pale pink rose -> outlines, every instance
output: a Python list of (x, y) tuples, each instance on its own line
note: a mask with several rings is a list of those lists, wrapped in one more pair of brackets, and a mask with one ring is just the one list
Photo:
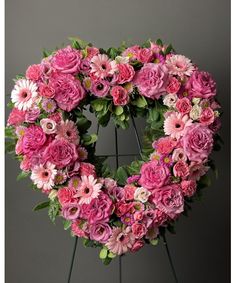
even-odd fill
[(189, 99), (187, 98), (180, 98), (182, 99), (178, 99), (175, 106), (178, 111), (182, 114), (184, 115), (189, 113), (191, 111), (192, 107)]
[(168, 93), (175, 94), (179, 91), (181, 85), (180, 81), (176, 78), (175, 77), (171, 77), (169, 81), (169, 83), (166, 88), (166, 90)]
[(25, 121), (29, 123), (34, 123), (38, 118), (40, 114), (40, 109), (37, 107), (33, 107), (35, 108), (32, 108), (26, 111), (25, 117)]
[(46, 118), (45, 119), (41, 119), (40, 121), (40, 125), (45, 133), (48, 134), (54, 134), (56, 132), (57, 128), (57, 124), (54, 120)]
[(73, 76), (69, 74), (61, 75), (56, 75), (56, 73), (53, 77), (51, 82), (53, 87), (55, 91), (55, 94), (54, 99), (56, 100), (57, 104), (61, 109), (66, 111), (70, 111), (79, 105), (80, 102), (84, 99), (85, 95), (85, 91), (80, 82), (80, 81)]
[(214, 112), (210, 107), (206, 107), (208, 108), (203, 109), (201, 113), (200, 119), (200, 123), (204, 125), (209, 125), (213, 123), (215, 118), (214, 113)]
[(116, 86), (112, 87), (111, 91), (111, 95), (113, 98), (114, 105), (122, 105), (122, 106), (127, 104), (129, 101), (129, 97), (128, 93), (126, 89), (120, 86)]
[(156, 239), (159, 233), (159, 229), (157, 223), (153, 224), (153, 225), (149, 227), (145, 237), (147, 239), (150, 241)]
[(41, 79), (42, 73), (42, 66), (39, 64), (36, 64), (29, 66), (26, 72), (26, 78), (33, 81), (37, 81)]
[(151, 49), (147, 48), (143, 48), (139, 50), (138, 55), (138, 60), (143, 63), (148, 63), (152, 61), (153, 57), (153, 53)]
[(79, 169), (79, 173), (82, 177), (84, 175), (86, 176), (93, 175), (95, 178), (96, 176), (95, 166), (93, 164), (89, 163), (81, 162), (80, 165)]
[(154, 161), (150, 161), (143, 164), (141, 168), (141, 176), (139, 180), (139, 184), (144, 187), (148, 189), (154, 189), (154, 188), (163, 186), (167, 180), (170, 172), (169, 173), (169, 169), (165, 166), (160, 165), (157, 160), (152, 160)]
[(171, 218), (173, 219), (174, 218), (184, 210), (184, 200), (180, 186), (176, 184), (172, 184), (153, 191), (153, 200), (154, 204), (156, 204), (157, 208), (166, 214)]
[(66, 187), (62, 188), (60, 188), (57, 193), (57, 196), (60, 204), (63, 206), (67, 204), (71, 204), (76, 203), (79, 201), (74, 196), (76, 193), (75, 189)]
[(16, 126), (22, 124), (25, 120), (25, 111), (21, 110), (20, 110), (17, 108), (13, 108), (10, 114), (9, 115), (7, 122), (8, 127), (9, 126), (13, 125), (11, 126)]
[(201, 162), (211, 153), (213, 145), (213, 142), (212, 131), (205, 126), (200, 124), (194, 124), (186, 128), (182, 141), (183, 143), (183, 148), (186, 154), (191, 161)]
[(97, 241), (104, 244), (105, 243), (106, 243), (110, 236), (112, 232), (112, 230), (109, 224), (104, 222), (99, 222), (101, 223), (96, 223), (90, 226), (89, 231), (90, 229), (90, 239), (93, 240)]
[(177, 177), (186, 178), (189, 174), (189, 168), (187, 164), (187, 163), (182, 160), (180, 160), (174, 165), (173, 170), (174, 176)]
[(133, 223), (131, 227), (133, 235), (136, 237), (134, 238), (141, 239), (147, 232), (147, 230), (146, 226), (140, 223)]
[(177, 161), (181, 160), (186, 161), (187, 159), (187, 157), (183, 149), (184, 148), (178, 148), (174, 150), (172, 156), (173, 161), (177, 162)]
[(142, 67), (140, 71), (138, 71), (134, 79), (134, 82), (142, 95), (148, 97), (152, 99), (159, 99), (160, 96), (164, 93), (165, 93), (168, 82), (168, 71), (166, 67), (164, 65), (151, 63), (147, 63)]
[(39, 91), (40, 95), (46, 98), (53, 98), (55, 95), (55, 91), (53, 87), (52, 88), (51, 84), (41, 84), (39, 88)]
[(58, 50), (54, 56), (52, 58), (51, 63), (53, 68), (58, 71), (65, 74), (74, 74), (78, 72), (81, 59), (82, 56), (81, 55), (80, 51), (79, 51), (75, 49), (70, 46), (67, 47), (59, 50)]
[(133, 78), (135, 74), (134, 68), (131, 65), (127, 64), (119, 64), (117, 65), (118, 69), (118, 77), (117, 82), (118, 84), (122, 84), (128, 82), (130, 82)]
[(48, 161), (54, 164), (60, 169), (74, 163), (78, 157), (77, 150), (76, 152), (76, 147), (74, 144), (70, 143), (65, 139), (55, 139), (54, 141), (50, 143), (44, 152), (44, 155), (45, 161)]
[(36, 152), (45, 144), (46, 140), (46, 136), (41, 127), (36, 125), (32, 125), (26, 129), (25, 132), (25, 133), (22, 139), (22, 145), (23, 153), (26, 154), (34, 152)]
[(191, 96), (194, 97), (205, 98), (209, 98), (216, 95), (216, 84), (212, 77), (208, 72), (200, 71), (194, 71), (192, 75), (188, 81), (186, 85), (186, 89)]
[(138, 222), (143, 220), (144, 216), (144, 212), (142, 211), (136, 211), (134, 214), (134, 221), (137, 221)]
[(181, 182), (181, 186), (183, 194), (183, 195), (188, 197), (192, 197), (196, 191), (197, 186), (196, 181), (192, 180), (185, 180)]
[(190, 169), (190, 174), (189, 179), (199, 181), (201, 177), (205, 175), (209, 169), (211, 167), (205, 166), (205, 165), (201, 163), (191, 162), (189, 169)]
[(88, 227), (87, 223), (84, 223), (83, 220), (77, 219), (75, 220), (74, 220), (71, 226), (72, 233), (77, 236), (80, 237), (84, 238), (88, 238)]
[(136, 252), (141, 249), (144, 245), (145, 244), (143, 240), (137, 239), (130, 250), (132, 252)]
[(171, 153), (175, 147), (177, 143), (175, 140), (170, 137), (164, 137), (162, 138), (157, 139), (159, 140), (154, 141), (152, 145), (154, 149), (155, 149), (161, 154), (166, 154), (164, 155)]

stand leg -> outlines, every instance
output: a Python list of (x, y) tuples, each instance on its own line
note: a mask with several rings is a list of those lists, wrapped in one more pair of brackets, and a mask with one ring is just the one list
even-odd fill
[(71, 263), (70, 267), (69, 272), (67, 283), (70, 283), (71, 276), (74, 262), (75, 254), (77, 246), (78, 238), (79, 237), (75, 236), (75, 240), (73, 252), (72, 256)]

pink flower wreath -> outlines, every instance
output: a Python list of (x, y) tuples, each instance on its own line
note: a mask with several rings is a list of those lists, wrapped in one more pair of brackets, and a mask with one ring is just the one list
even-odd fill
[[(25, 74), (17, 76), (9, 105), (12, 109), (6, 126), (7, 150), (16, 155), (22, 171), (18, 178), (30, 176), (35, 189), (40, 190), (48, 196), (48, 201), (35, 206), (36, 210), (48, 207), (50, 219), (54, 222), (57, 216), (64, 218), (64, 229), (71, 229), (72, 235), (83, 238), (85, 246), (92, 246), (101, 248), (100, 256), (104, 263), (108, 263), (117, 255), (138, 251), (146, 243), (157, 244), (160, 234), (167, 229), (173, 232), (173, 224), (181, 214), (186, 214), (192, 201), (200, 195), (201, 189), (210, 184), (206, 173), (210, 167), (214, 169), (214, 162), (208, 157), (213, 149), (219, 149), (221, 139), (217, 133), (220, 127), (220, 106), (215, 99), (216, 91), (216, 84), (211, 75), (205, 71), (201, 71), (187, 57), (175, 53), (171, 45), (165, 46), (159, 38), (156, 42), (147, 41), (141, 46), (136, 45), (129, 47), (123, 45), (119, 48), (99, 49), (79, 39), (72, 38), (70, 46), (51, 52), (45, 51), (41, 63), (29, 66)], [(147, 122), (142, 150), (141, 159), (112, 171), (104, 162), (104, 158), (95, 155), (95, 143), (98, 135), (87, 133), (92, 123), (84, 116), (83, 111), (86, 107), (95, 114), (100, 125), (106, 126), (112, 116), (115, 127), (128, 128), (130, 117), (143, 116)]]

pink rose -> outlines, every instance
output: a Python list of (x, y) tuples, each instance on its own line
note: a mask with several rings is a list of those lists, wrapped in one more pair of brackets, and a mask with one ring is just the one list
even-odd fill
[(109, 224), (104, 222), (100, 222), (102, 223), (96, 223), (90, 226), (90, 239), (93, 240), (97, 241), (104, 244), (105, 243), (106, 243), (110, 236), (112, 232), (112, 230)]
[(91, 92), (92, 92), (95, 96), (102, 97), (106, 96), (108, 93), (110, 88), (109, 83), (105, 80), (99, 80), (97, 79), (92, 82)]
[(152, 145), (154, 149), (155, 149), (159, 152), (158, 153), (166, 155), (167, 154), (171, 153), (172, 151), (175, 147), (177, 143), (175, 140), (170, 137), (164, 137), (162, 138), (157, 139), (159, 140), (154, 141)]
[(124, 188), (124, 197), (126, 201), (132, 200), (134, 199), (134, 195), (136, 188), (135, 186), (131, 185), (125, 185)]
[(143, 240), (137, 239), (130, 250), (132, 252), (136, 252), (141, 249), (144, 245), (145, 244)]
[(174, 78), (176, 77), (171, 77), (171, 78), (168, 85), (167, 86), (166, 90), (168, 93), (175, 94), (179, 91), (181, 84), (178, 79)]
[(200, 120), (201, 124), (205, 125), (209, 125), (213, 123), (215, 118), (214, 113), (214, 111), (209, 107), (208, 107), (204, 109), (203, 110), (201, 113)]
[(77, 203), (77, 199), (73, 196), (77, 193), (76, 192), (74, 189), (66, 187), (62, 188), (61, 187), (58, 191), (57, 196), (59, 201), (62, 207), (63, 206), (67, 204), (76, 203)]
[(128, 93), (126, 89), (120, 86), (114, 86), (111, 91), (111, 95), (113, 98), (114, 105), (122, 105), (122, 106), (127, 104), (129, 101), (129, 97)]
[(187, 163), (182, 160), (180, 160), (174, 165), (173, 170), (174, 176), (177, 177), (186, 178), (189, 174), (189, 168), (187, 164)]
[(153, 57), (153, 53), (151, 49), (147, 48), (143, 48), (139, 50), (138, 55), (138, 60), (143, 63), (148, 63), (152, 61)]
[(194, 97), (205, 98), (209, 98), (216, 95), (216, 84), (212, 77), (208, 72), (200, 71), (195, 71), (191, 76), (186, 85), (186, 89), (191, 96)]
[(213, 144), (213, 139), (211, 130), (206, 127), (206, 126), (199, 124), (194, 124), (186, 128), (184, 134), (182, 141), (183, 143), (183, 147), (184, 151), (189, 159), (192, 161), (203, 162), (201, 161), (208, 157), (212, 150)]
[(72, 233), (77, 236), (79, 237), (88, 238), (88, 228), (86, 223), (83, 223), (83, 221), (79, 219), (75, 219), (77, 220), (74, 220), (71, 226)]
[(134, 82), (142, 95), (148, 97), (152, 99), (159, 99), (160, 96), (166, 91), (166, 87), (168, 83), (168, 71), (166, 67), (164, 65), (151, 63), (147, 63), (142, 67), (140, 71), (138, 71), (134, 79)]
[(130, 211), (133, 206), (133, 203), (126, 203), (121, 201), (117, 203), (116, 206), (116, 212), (115, 212), (118, 217), (120, 217), (124, 215)]
[(25, 133), (22, 139), (22, 145), (23, 153), (26, 154), (34, 152), (36, 152), (45, 144), (46, 140), (46, 136), (41, 127), (36, 125), (32, 125), (25, 130)]
[(196, 181), (192, 180), (185, 180), (181, 182), (181, 186), (182, 190), (184, 196), (190, 197), (193, 196), (196, 191), (197, 186)]
[(80, 51), (77, 50), (72, 48), (71, 46), (66, 47), (66, 48), (58, 50), (54, 56), (53, 57), (51, 63), (53, 68), (58, 71), (65, 74), (74, 74), (78, 72), (79, 67), (82, 55), (81, 57), (81, 55)]
[(158, 161), (154, 160), (152, 161), (150, 161), (143, 164), (141, 168), (141, 176), (139, 180), (139, 184), (144, 187), (148, 189), (154, 189), (154, 188), (163, 186), (167, 180), (167, 179), (169, 175), (169, 171), (167, 167), (165, 166), (159, 165)]
[(69, 74), (65, 75), (55, 75), (52, 79), (52, 85), (55, 91), (55, 95), (54, 98), (61, 109), (66, 111), (70, 111), (76, 107), (77, 107), (80, 102), (84, 99), (85, 95), (85, 91), (82, 86), (79, 80)]
[(179, 214), (184, 211), (184, 199), (181, 190), (180, 186), (176, 184), (172, 184), (153, 191), (153, 201), (157, 208), (166, 214), (171, 218), (173, 219), (174, 218)]
[(25, 117), (25, 121), (29, 123), (34, 123), (38, 118), (40, 114), (40, 109), (37, 107), (33, 108), (32, 108), (26, 111)]
[(41, 84), (39, 88), (40, 95), (47, 98), (53, 98), (55, 94), (55, 90), (53, 89), (54, 88), (49, 85), (51, 84)]
[(10, 114), (9, 115), (7, 122), (7, 125), (10, 126), (10, 125), (15, 126), (19, 125), (25, 121), (25, 111), (20, 110), (17, 108), (13, 108)]
[(64, 205), (63, 204), (62, 211), (62, 215), (65, 219), (70, 220), (74, 220), (78, 218), (80, 214), (80, 206), (76, 203), (69, 203)]
[(128, 82), (130, 82), (133, 78), (135, 74), (135, 72), (133, 66), (132, 66), (128, 64), (119, 64), (117, 65), (118, 69), (118, 81), (117, 79), (118, 84), (122, 84)]
[(50, 143), (44, 152), (44, 155), (45, 161), (49, 161), (54, 164), (60, 169), (69, 165), (70, 165), (75, 162), (78, 157), (78, 156), (75, 145), (69, 142), (65, 139), (56, 139)]
[(146, 234), (147, 230), (146, 226), (140, 223), (133, 223), (131, 227), (133, 235), (136, 237), (134, 238), (140, 239)]
[(84, 175), (86, 176), (93, 175), (95, 178), (96, 176), (95, 166), (93, 164), (89, 163), (81, 162), (80, 165), (79, 169), (79, 173), (81, 176)]
[(175, 106), (178, 111), (182, 114), (184, 115), (189, 113), (191, 111), (192, 107), (189, 99), (187, 98), (180, 98), (182, 99), (178, 99)]
[(41, 79), (42, 73), (42, 66), (39, 64), (36, 64), (29, 66), (26, 72), (26, 78), (33, 81), (37, 81)]

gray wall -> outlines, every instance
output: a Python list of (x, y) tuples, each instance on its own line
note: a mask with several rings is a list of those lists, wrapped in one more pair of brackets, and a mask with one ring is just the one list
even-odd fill
[[(211, 187), (205, 190), (203, 201), (194, 204), (189, 218), (182, 217), (176, 226), (177, 232), (176, 236), (168, 235), (169, 244), (178, 275), (180, 283), (229, 283), (229, 226), (230, 192), (229, 185), (230, 154), (229, 150), (230, 72), (230, 4), (229, 0), (102, 0), (6, 0), (6, 93), (10, 92), (13, 85), (12, 78), (18, 73), (23, 73), (28, 65), (40, 61), (42, 48), (52, 48), (66, 42), (68, 36), (77, 36), (92, 42), (99, 47), (117, 46), (124, 39), (138, 44), (147, 39), (160, 37), (167, 42), (171, 42), (178, 52), (190, 57), (202, 68), (212, 73), (218, 84), (218, 97), (224, 109), (222, 135), (225, 141), (224, 149), (214, 156), (219, 170), (219, 179), (214, 181)], [(26, 180), (19, 182), (15, 180), (19, 170), (18, 164), (7, 155), (6, 160), (6, 283), (61, 283), (66, 281), (74, 241), (62, 227), (60, 220), (55, 226), (50, 223), (46, 212), (33, 213), (31, 209), (36, 203), (45, 199), (43, 195), (29, 189), (30, 180)], [(123, 260), (123, 283), (137, 282), (162, 283), (174, 283), (163, 244), (154, 248), (147, 246), (135, 255), (127, 255)], [(86, 249), (79, 243), (71, 282), (87, 283), (110, 282), (118, 282), (118, 261), (114, 260), (110, 266), (104, 267), (98, 258), (96, 249)], [(101, 132), (98, 153), (114, 152), (113, 130), (112, 126)], [(136, 151), (136, 145), (131, 128), (127, 133), (119, 133), (121, 153), (129, 153)], [(8, 95), (6, 101), (10, 100)]]

